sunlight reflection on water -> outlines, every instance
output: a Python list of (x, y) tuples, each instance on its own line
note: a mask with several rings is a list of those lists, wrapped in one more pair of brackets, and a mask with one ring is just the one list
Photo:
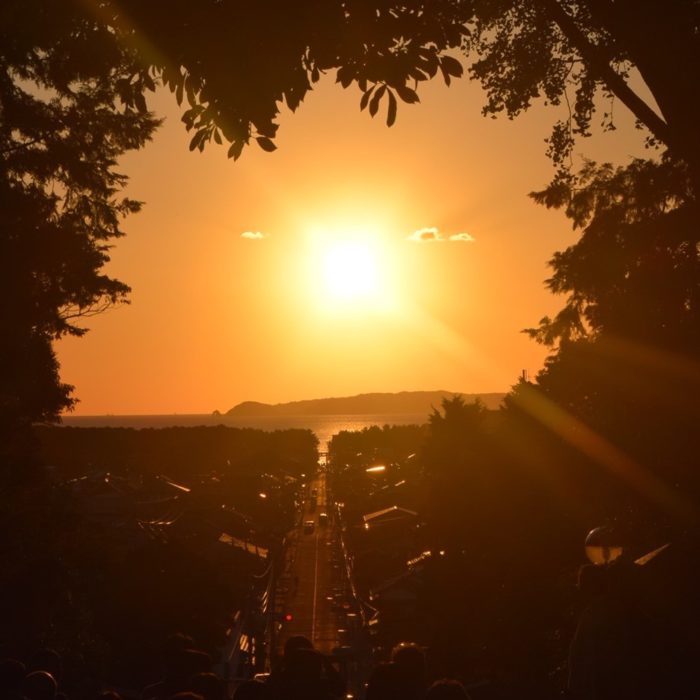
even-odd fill
[(240, 417), (218, 416), (204, 414), (182, 415), (138, 415), (66, 416), (63, 420), (63, 425), (75, 427), (110, 427), (151, 428), (209, 426), (223, 425), (241, 428), (254, 428), (269, 431), (292, 428), (304, 428), (312, 430), (319, 438), (320, 448), (324, 449), (326, 444), (333, 435), (343, 430), (358, 431), (373, 425), (395, 425), (422, 424), (427, 422), (428, 414), (363, 414), (341, 415), (277, 416)]

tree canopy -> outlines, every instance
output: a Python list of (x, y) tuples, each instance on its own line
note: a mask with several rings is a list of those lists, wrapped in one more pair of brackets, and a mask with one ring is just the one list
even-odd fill
[(698, 256), (698, 223), (694, 208), (689, 205), (691, 186), (686, 169), (667, 157), (660, 162), (637, 159), (622, 168), (588, 162), (580, 173), (576, 190), (554, 185), (532, 196), (547, 207), (564, 208), (575, 226), (584, 229), (581, 238), (566, 250), (555, 254), (551, 262), (554, 273), (546, 284), (554, 294), (567, 294), (565, 306), (555, 319), (544, 318), (539, 328), (530, 331), (531, 335), (546, 345), (609, 334), (654, 344), (675, 351), (700, 350), (700, 260)]
[[(615, 176), (588, 168), (577, 179), (569, 161), (575, 139), (589, 134), (598, 118), (604, 128), (614, 129), (614, 102), (625, 104), (648, 134), (649, 144), (665, 150), (666, 164), (648, 164), (647, 172), (659, 168), (653, 182), (662, 182), (669, 167), (685, 178), (682, 192), (664, 200), (668, 215), (657, 221), (695, 220), (700, 168), (700, 89), (696, 76), (699, 54), (700, 5), (691, 0), (670, 0), (662, 6), (652, 0), (314, 0), (243, 3), (239, 0), (56, 2), (10, 0), (0, 9), (0, 156), (3, 165), (0, 189), (7, 223), (2, 235), (3, 259), (9, 261), (2, 310), (6, 338), (2, 366), (7, 369), (17, 357), (39, 356), (46, 387), (34, 394), (54, 397), (31, 408), (7, 371), (1, 382), (3, 413), (21, 412), (30, 419), (51, 418), (71, 403), (68, 386), (60, 385), (50, 341), (65, 333), (83, 332), (70, 320), (126, 298), (127, 286), (102, 274), (110, 240), (121, 235), (120, 218), (137, 210), (139, 204), (120, 195), (126, 179), (114, 170), (118, 156), (145, 143), (158, 122), (147, 111), (146, 95), (161, 83), (174, 92), (183, 109), (182, 120), (192, 136), (189, 148), (202, 150), (208, 143), (228, 144), (228, 154), (235, 160), (252, 141), (266, 151), (274, 150), (279, 114), (284, 105), (293, 112), (323, 75), (332, 75), (343, 88), (358, 87), (359, 107), (395, 123), (399, 102), (418, 102), (420, 82), (439, 76), (447, 83), (467, 70), (486, 90), (485, 114), (515, 117), (537, 100), (562, 105), (563, 118), (554, 125), (548, 148), (558, 171), (552, 189), (540, 201), (558, 207), (575, 190), (600, 192), (604, 180), (614, 187)], [(574, 277), (573, 257), (585, 266), (585, 250), (595, 256), (607, 254), (590, 243), (604, 222), (613, 227), (615, 214), (597, 209), (580, 247), (556, 257), (553, 290), (577, 289), (559, 320), (572, 317), (572, 310), (600, 316), (611, 293), (581, 311), (579, 279)], [(637, 164), (616, 177), (630, 182), (645, 170)], [(540, 339), (566, 326), (561, 324), (543, 329)], [(670, 263), (669, 275), (686, 274), (680, 271)]]
[(65, 334), (81, 335), (86, 330), (75, 322), (81, 317), (89, 316), (126, 298), (129, 286), (102, 273), (103, 266), (108, 260), (109, 241), (122, 235), (121, 218), (140, 209), (140, 203), (119, 194), (128, 179), (115, 169), (120, 154), (143, 146), (158, 123), (142, 103), (124, 108), (115, 105), (118, 84), (132, 77), (137, 56), (118, 42), (112, 30), (87, 13), (61, 3), (5, 2), (0, 13), (0, 204), (4, 224), (0, 232), (0, 321), (3, 330), (0, 345), (0, 422), (49, 420), (73, 403), (70, 386), (61, 383), (51, 341)]
[[(360, 87), (360, 107), (376, 114), (381, 104), (386, 104), (388, 124), (395, 122), (398, 99), (408, 103), (418, 101), (418, 84), (440, 73), (447, 83), (464, 70), (453, 54), (459, 49), (469, 64), (469, 74), (486, 89), (485, 113), (516, 116), (539, 98), (569, 107), (562, 121), (555, 125), (549, 150), (557, 163), (564, 164), (576, 136), (589, 134), (600, 94), (623, 103), (648, 132), (650, 141), (665, 147), (691, 167), (697, 185), (700, 141), (695, 125), (700, 113), (700, 89), (692, 71), (700, 58), (700, 10), (693, 0), (674, 0), (661, 6), (652, 0), (524, 0), (305, 0), (290, 5), (284, 2), (248, 3), (214, 0), (191, 3), (125, 1), (101, 4), (101, 15), (109, 25), (129, 39), (145, 67), (129, 84), (136, 95), (149, 85), (149, 70), (189, 105), (182, 119), (194, 133), (191, 148), (202, 148), (209, 140), (231, 142), (230, 155), (237, 158), (245, 145), (255, 139), (262, 148), (272, 151), (280, 105), (295, 110), (323, 73), (332, 73), (343, 87)], [(615, 128), (612, 105), (600, 117), (604, 128)], [(229, 41), (233, 30), (237, 41)]]

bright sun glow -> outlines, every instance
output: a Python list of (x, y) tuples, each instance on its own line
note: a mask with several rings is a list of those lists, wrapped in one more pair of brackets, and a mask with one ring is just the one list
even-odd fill
[(326, 250), (322, 263), (323, 268), (322, 272), (326, 288), (331, 295), (338, 299), (349, 301), (374, 297), (379, 292), (379, 282), (376, 255), (369, 245), (362, 241), (349, 240), (337, 242)]
[(336, 318), (352, 316), (364, 318), (398, 311), (400, 262), (397, 247), (386, 230), (390, 227), (378, 216), (373, 220), (338, 223), (331, 218), (308, 225), (306, 232), (305, 264), (299, 269), (304, 278), (303, 287), (311, 301), (310, 307), (324, 315)]

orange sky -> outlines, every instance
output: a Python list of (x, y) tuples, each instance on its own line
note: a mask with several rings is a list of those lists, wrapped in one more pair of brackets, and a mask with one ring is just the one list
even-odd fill
[[(192, 154), (172, 96), (158, 93), (151, 106), (167, 120), (149, 147), (124, 159), (123, 169), (131, 178), (129, 194), (147, 205), (126, 223), (127, 236), (115, 245), (108, 271), (132, 286), (131, 304), (86, 321), (91, 330), (84, 338), (63, 340), (57, 345), (64, 380), (76, 386), (77, 414), (202, 413), (227, 409), (244, 399), (271, 402), (382, 391), (445, 389), (466, 392), (506, 391), (525, 367), (533, 374), (541, 365), (546, 352), (519, 331), (558, 309), (560, 302), (545, 291), (546, 260), (576, 239), (563, 215), (535, 206), (525, 194), (546, 184), (553, 173), (543, 143), (560, 111), (538, 107), (514, 121), (485, 119), (479, 114), (483, 99), (479, 87), (462, 80), (447, 88), (436, 81), (421, 86), (421, 105), (401, 105), (394, 128), (359, 111), (359, 90), (342, 90), (329, 79), (314, 91), (295, 114), (282, 113), (277, 151), (269, 155), (253, 145), (235, 164), (220, 146)], [(326, 268), (334, 246), (357, 240), (374, 256), (374, 289), (358, 299), (337, 297), (335, 270)], [(595, 158), (623, 162), (630, 155), (642, 155), (642, 137), (625, 114), (619, 114), (617, 131), (580, 144), (580, 152)], [(443, 237), (468, 232), (474, 241), (414, 242), (406, 237), (427, 226), (437, 228)], [(241, 238), (243, 232), (264, 232), (262, 239)]]

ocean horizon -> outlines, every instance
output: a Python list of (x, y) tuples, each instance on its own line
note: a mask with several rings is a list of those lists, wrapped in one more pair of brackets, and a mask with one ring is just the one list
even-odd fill
[(250, 428), (268, 431), (291, 429), (308, 429), (315, 433), (319, 440), (320, 449), (324, 449), (328, 441), (336, 434), (342, 431), (359, 431), (370, 426), (425, 424), (428, 420), (429, 413), (406, 413), (404, 414), (337, 414), (282, 416), (235, 416), (204, 414), (120, 415), (67, 415), (62, 417), (62, 425), (69, 427), (104, 427), (146, 429), (153, 429), (173, 427), (225, 426), (239, 428)]

